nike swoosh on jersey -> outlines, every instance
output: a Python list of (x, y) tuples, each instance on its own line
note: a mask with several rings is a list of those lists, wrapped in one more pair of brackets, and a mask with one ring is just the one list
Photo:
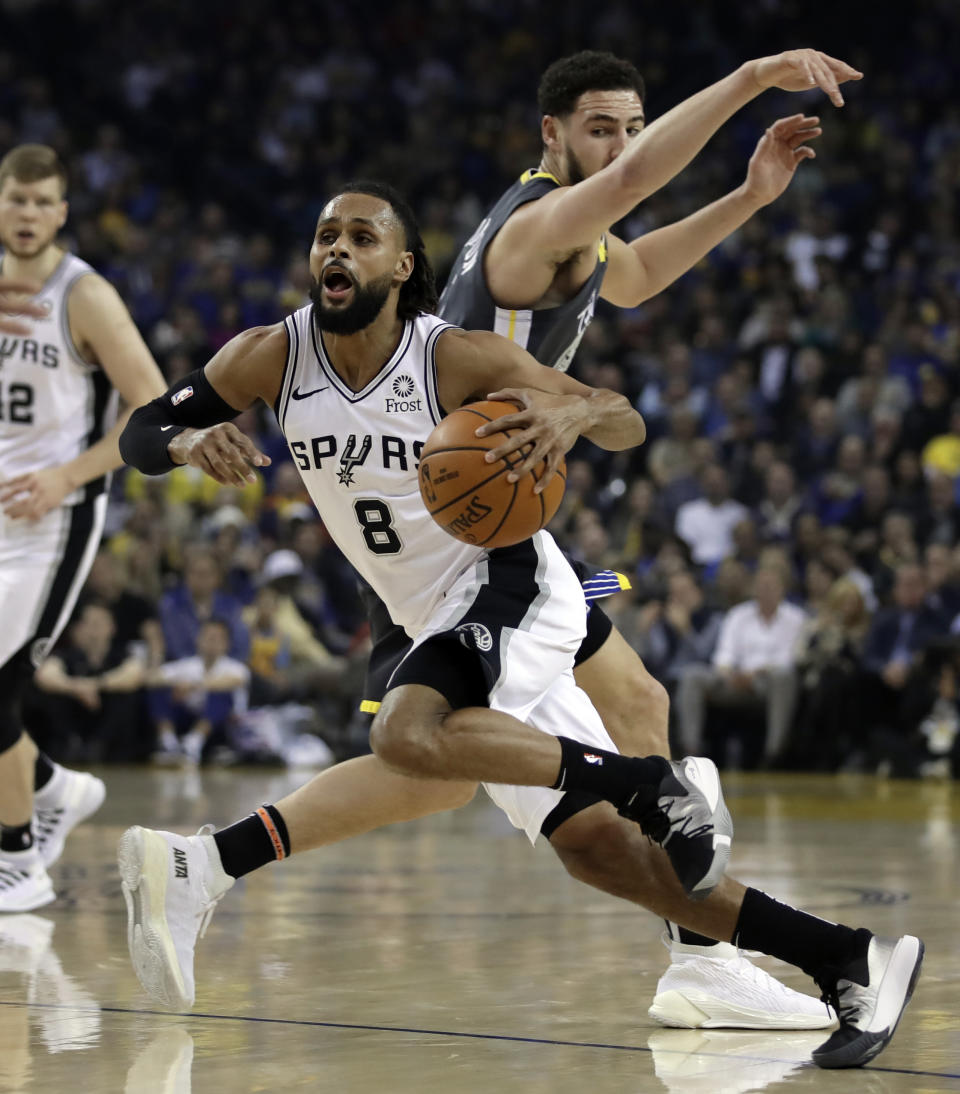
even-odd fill
[(327, 389), (328, 385), (321, 387), (305, 393), (299, 393), (299, 385), (292, 391), (292, 396), (294, 400), (301, 400)]
[(175, 427), (172, 425), (166, 425), (161, 427), (160, 426), (160, 431), (166, 431)]

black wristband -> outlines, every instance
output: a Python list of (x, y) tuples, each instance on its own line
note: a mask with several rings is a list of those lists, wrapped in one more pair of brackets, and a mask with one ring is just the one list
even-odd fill
[(135, 410), (119, 438), (120, 453), (124, 462), (147, 475), (160, 475), (168, 472), (178, 465), (171, 458), (168, 451), (169, 442), (187, 426), (172, 423), (160, 403), (156, 400)]
[(169, 442), (187, 427), (204, 428), (232, 420), (240, 413), (218, 394), (208, 380), (203, 369), (198, 369), (173, 384), (164, 395), (135, 411), (120, 437), (120, 453), (123, 461), (148, 475), (160, 475), (168, 472), (178, 465), (170, 458), (168, 451)]

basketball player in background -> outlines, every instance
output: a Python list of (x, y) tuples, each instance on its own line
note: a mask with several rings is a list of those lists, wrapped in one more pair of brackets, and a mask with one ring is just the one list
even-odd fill
[[(377, 761), (404, 778), (483, 782), (489, 794), (533, 842), (565, 790), (586, 791), (603, 800), (583, 810), (583, 848), (563, 861), (572, 874), (699, 932), (761, 950), (797, 965), (812, 975), (839, 1014), (840, 1027), (813, 1055), (820, 1067), (858, 1067), (888, 1044), (918, 976), (924, 948), (917, 938), (886, 939), (813, 917), (718, 875), (728, 820), (713, 767), (701, 759), (671, 764), (659, 757), (633, 758), (618, 754), (583, 691), (573, 686), (572, 661), (586, 629), (583, 591), (575, 575), (544, 531), (514, 548), (490, 552), (452, 540), (433, 523), (419, 497), (416, 448), (444, 411), (490, 395), (553, 410), (493, 449), (493, 459), (531, 444), (513, 472), (520, 477), (544, 458), (553, 467), (580, 434), (611, 450), (643, 441), (643, 423), (622, 397), (587, 387), (537, 363), (522, 349), (491, 332), (463, 332), (426, 313), (436, 298), (413, 214), (388, 186), (365, 183), (345, 187), (321, 212), (310, 257), (314, 303), (274, 327), (254, 329), (233, 339), (207, 365), (134, 414), (120, 441), (125, 460), (146, 474), (160, 474), (186, 462), (222, 483), (241, 484), (269, 461), (229, 420), (260, 399), (272, 407), (326, 528), (413, 642), (394, 672), (370, 736)], [(316, 818), (301, 791), (219, 832), (185, 837), (135, 826), (123, 834), (118, 857), (128, 916), (128, 943), (137, 977), (153, 998), (180, 1008), (193, 1005), (195, 940), (235, 878), (315, 844)], [(395, 387), (404, 392), (403, 407), (390, 407)], [(645, 835), (662, 842), (671, 866)]]
[(116, 422), (118, 395), (132, 408), (164, 389), (163, 378), (115, 290), (89, 266), (57, 245), (56, 238), (67, 217), (66, 172), (53, 149), (40, 145), (20, 145), (0, 160), (0, 294), (5, 314), (0, 341), (0, 747), (0, 912), (24, 912), (56, 899), (47, 867), (59, 857), (69, 830), (98, 808), (104, 797), (103, 782), (88, 773), (66, 770), (39, 751), (20, 723), (20, 701), (26, 682), (66, 626), (95, 554), (104, 524), (109, 473), (121, 464), (117, 439), (128, 414)]

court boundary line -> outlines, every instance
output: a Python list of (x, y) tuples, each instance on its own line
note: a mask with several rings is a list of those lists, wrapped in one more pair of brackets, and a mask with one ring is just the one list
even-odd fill
[[(17, 1008), (83, 1011), (96, 1011), (106, 1014), (122, 1014), (169, 1018), (186, 1018), (306, 1027), (363, 1032), (383, 1032), (446, 1037), (450, 1038), (576, 1048), (587, 1048), (653, 1054), (651, 1047), (521, 1036), (517, 1034), (501, 1034), (378, 1025), (245, 1015), (234, 1015), (199, 1012), (175, 1012), (145, 1008), (106, 1006), (96, 1008), (72, 1006), (68, 1004), (32, 1004), (18, 1001), (0, 1000), (0, 1005)], [(851, 1071), (909, 1075), (918, 1077), (960, 1080), (960, 1072), (956, 1073), (878, 1066), (866, 1068), (847, 1069)], [(695, 1054), (712, 1058), (762, 1062), (797, 1063), (774, 1056), (741, 1055), (704, 1051)], [(658, 1052), (690, 1054), (688, 1050), (657, 1048)], [(815, 1067), (812, 1061), (798, 1064), (798, 1069), (810, 1069)]]

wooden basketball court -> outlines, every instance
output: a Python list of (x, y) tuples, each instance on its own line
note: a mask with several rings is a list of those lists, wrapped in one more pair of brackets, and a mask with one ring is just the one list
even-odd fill
[[(193, 1014), (163, 1013), (143, 996), (129, 965), (114, 849), (122, 829), (132, 822), (190, 832), (207, 821), (226, 824), (264, 801), (274, 801), (307, 776), (253, 772), (184, 773), (105, 769), (108, 800), (98, 815), (75, 832), (53, 874), (60, 898), (34, 915), (0, 917), (0, 1091), (87, 1091), (137, 1094), (280, 1091), (614, 1094), (659, 1091), (742, 1092), (793, 1087), (848, 1092), (960, 1091), (960, 943), (957, 939), (960, 796), (950, 783), (899, 783), (860, 777), (728, 776), (724, 784), (737, 826), (733, 874), (818, 914), (889, 934), (918, 933), (928, 945), (924, 975), (894, 1041), (874, 1065), (858, 1072), (822, 1072), (807, 1062), (824, 1033), (778, 1034), (664, 1030), (645, 1014), (667, 956), (659, 941), (661, 924), (649, 915), (569, 880), (546, 845), (534, 851), (482, 795), (462, 812), (390, 829), (269, 867), (240, 883), (225, 897), (197, 954), (197, 1003)], [(760, 963), (795, 988), (814, 990), (802, 974), (764, 957)]]

